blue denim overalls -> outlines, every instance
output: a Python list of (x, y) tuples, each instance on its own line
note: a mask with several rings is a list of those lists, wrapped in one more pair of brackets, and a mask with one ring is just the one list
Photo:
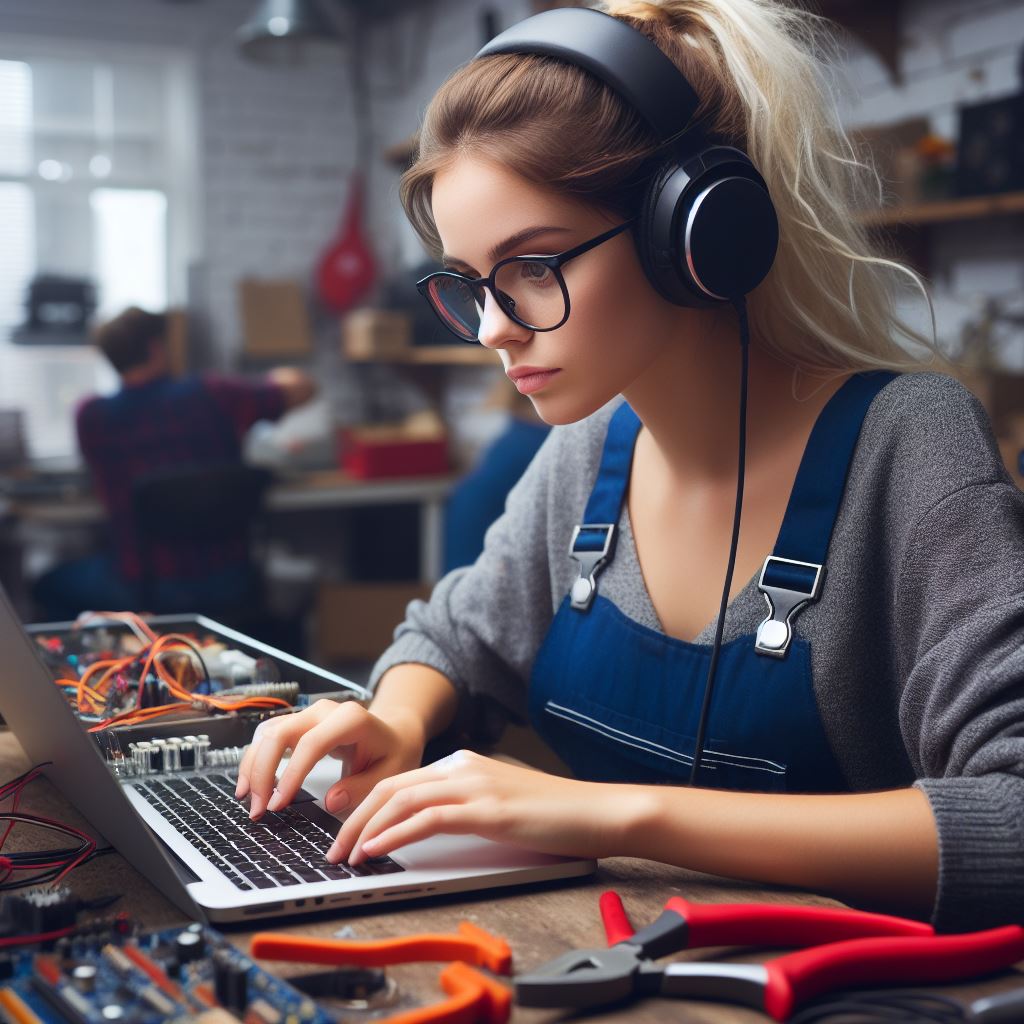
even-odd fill
[[(701, 704), (712, 646), (682, 641), (636, 623), (597, 592), (597, 573), (611, 560), (640, 420), (625, 402), (610, 421), (597, 480), (588, 501), (583, 524), (575, 529), (569, 552), (580, 564), (580, 574), (562, 603), (535, 661), (530, 686), (530, 717), (535, 728), (579, 778), (601, 781), (646, 783), (688, 781)], [(739, 636), (721, 647), (698, 784), (707, 787), (773, 792), (833, 792), (847, 789), (824, 732), (813, 692), (809, 643), (793, 632), (794, 616), (822, 593), (827, 551), (862, 421), (874, 397), (896, 375), (877, 372), (854, 375), (834, 394), (819, 415), (806, 446), (773, 553), (765, 560), (758, 583), (769, 609), (756, 634)]]

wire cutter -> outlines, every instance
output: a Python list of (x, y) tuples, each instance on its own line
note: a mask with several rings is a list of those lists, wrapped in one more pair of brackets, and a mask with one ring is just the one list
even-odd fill
[(511, 992), (474, 968), (481, 965), (495, 973), (508, 974), (511, 970), (511, 950), (506, 942), (467, 922), (460, 922), (457, 934), (428, 933), (382, 940), (344, 940), (285, 935), (269, 932), (254, 934), (251, 943), (251, 955), (258, 958), (333, 965), (345, 964), (366, 967), (380, 967), (392, 964), (428, 961), (455, 961), (442, 971), (439, 981), (450, 998), (433, 1005), (399, 1013), (374, 1022), (383, 1024), (504, 1024), (511, 1012)]
[[(1010, 926), (964, 935), (936, 936), (930, 925), (896, 917), (841, 909), (743, 904), (696, 905), (674, 896), (655, 922), (633, 935), (623, 913), (618, 921), (607, 905), (602, 906), (609, 940), (617, 940), (607, 949), (573, 951), (514, 979), (516, 1000), (522, 1006), (585, 1009), (632, 997), (651, 995), (717, 1000), (751, 1006), (780, 1021), (786, 1020), (797, 1006), (824, 993), (868, 983), (923, 983), (961, 980), (1004, 969), (1024, 958), (1024, 927)], [(674, 951), (710, 946), (790, 946), (802, 949), (761, 964), (696, 962), (657, 964), (653, 961)]]

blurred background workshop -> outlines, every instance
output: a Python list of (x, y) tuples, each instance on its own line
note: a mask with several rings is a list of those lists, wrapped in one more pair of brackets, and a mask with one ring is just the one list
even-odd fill
[[(397, 181), (414, 152), (418, 115), (443, 78), (497, 32), (553, 2), (521, 0), (0, 0), (0, 579), (26, 622), (65, 619), (96, 607), (202, 612), (360, 682), (411, 600), (451, 567), (473, 561), (510, 488), (547, 430), (503, 375), (496, 353), (452, 342), (416, 293), (414, 281), (432, 267), (398, 205)], [(939, 342), (993, 417), (1009, 470), (1020, 483), (1024, 421), (1024, 0), (814, 0), (833, 25), (843, 59), (842, 116), (882, 175), (877, 205), (860, 214), (932, 284)], [(907, 313), (926, 331), (920, 298), (907, 287)]]

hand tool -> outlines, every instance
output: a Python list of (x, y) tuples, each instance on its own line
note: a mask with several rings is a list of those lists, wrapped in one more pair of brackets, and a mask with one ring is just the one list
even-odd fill
[(495, 973), (508, 974), (511, 969), (511, 950), (506, 942), (467, 922), (460, 922), (457, 934), (430, 933), (379, 940), (354, 940), (322, 939), (273, 933), (256, 933), (251, 941), (251, 955), (258, 958), (336, 965), (351, 964), (367, 967), (379, 967), (392, 964), (428, 961), (454, 961), (440, 975), (440, 984), (450, 998), (434, 1005), (407, 1011), (379, 1020), (375, 1024), (503, 1024), (511, 1012), (511, 994), (508, 989), (474, 969), (469, 963), (486, 967)]
[[(1024, 930), (1017, 925), (967, 935), (935, 936), (929, 924), (851, 910), (743, 904), (699, 905), (674, 897), (654, 923), (607, 949), (574, 951), (515, 979), (516, 1000), (522, 1005), (586, 1008), (630, 997), (652, 994), (722, 1000), (750, 1005), (784, 1021), (796, 1006), (826, 992), (866, 983), (952, 981), (1006, 968), (1024, 957)], [(812, 947), (760, 964), (710, 963), (698, 962), (657, 965), (652, 960), (685, 948), (736, 945)], [(609, 931), (613, 937), (629, 927), (623, 915)]]

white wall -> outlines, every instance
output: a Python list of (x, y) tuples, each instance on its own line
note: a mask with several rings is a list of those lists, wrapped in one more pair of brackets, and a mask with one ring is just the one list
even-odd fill
[[(234, 284), (243, 274), (308, 278), (317, 254), (336, 229), (352, 164), (354, 119), (347, 68), (342, 56), (318, 57), (287, 71), (247, 63), (238, 53), (233, 34), (255, 5), (255, 0), (197, 0), (175, 3), (143, 0), (0, 0), (0, 33), (104, 43), (169, 47), (191, 54), (197, 75), (199, 186), (196, 198), (202, 260), (191, 276), (193, 302), (208, 310), (221, 363), (229, 363), (240, 342)], [(851, 43), (842, 109), (848, 124), (882, 123), (927, 113), (938, 132), (954, 134), (956, 105), (1010, 92), (1016, 87), (1016, 61), (1024, 39), (1024, 0), (905, 0), (907, 32), (902, 85), (893, 85), (878, 59)], [(453, 67), (470, 57), (482, 42), (481, 13), (493, 9), (499, 30), (529, 14), (530, 0), (418, 0), (406, 14), (381, 21), (372, 32), (366, 50), (371, 69), (375, 152), (409, 136), (430, 96)], [(1020, 254), (1023, 217), (1005, 221), (955, 225), (932, 230), (940, 334), (953, 341), (980, 288), (1019, 293), (1024, 283)], [(379, 161), (369, 191), (369, 225), (382, 268), (397, 267), (403, 245), (396, 170)], [(485, 420), (472, 422), (476, 395), (491, 377), (487, 372), (460, 371), (454, 378), (449, 407), (468, 417), (467, 433), (477, 436), (488, 429)]]
[(334, 231), (345, 194), (346, 175), (351, 163), (352, 110), (345, 67), (339, 57), (316, 58), (298, 69), (284, 71), (242, 61), (233, 34), (254, 6), (254, 0), (202, 0), (190, 3), (166, 3), (159, 0), (0, 0), (0, 31), (8, 43), (20, 36), (73, 41), (87, 52), (91, 42), (113, 45), (159, 47), (182, 51), (191, 58), (196, 69), (198, 194), (194, 197), (198, 239), (192, 249), (201, 259), (190, 275), (192, 299), (208, 310), (219, 363), (227, 364), (240, 342), (234, 284), (241, 275), (307, 277), (315, 256)]
[[(912, 117), (928, 117), (934, 132), (954, 140), (957, 135), (957, 108), (1024, 90), (1018, 71), (1024, 49), (1024, 0), (904, 0), (905, 40), (900, 62), (903, 81), (896, 83), (879, 59), (851, 40), (844, 72), (849, 87), (841, 94), (841, 110), (847, 126), (886, 124)], [(980, 299), (987, 294), (1013, 302), (1024, 313), (1024, 216), (933, 226), (930, 230), (931, 267), (939, 340), (955, 350), (964, 321), (976, 317)], [(998, 349), (1005, 365), (1024, 369), (1024, 330), (1005, 326), (997, 331)], [(907, 308), (920, 328), (927, 325), (921, 302), (908, 302)]]

